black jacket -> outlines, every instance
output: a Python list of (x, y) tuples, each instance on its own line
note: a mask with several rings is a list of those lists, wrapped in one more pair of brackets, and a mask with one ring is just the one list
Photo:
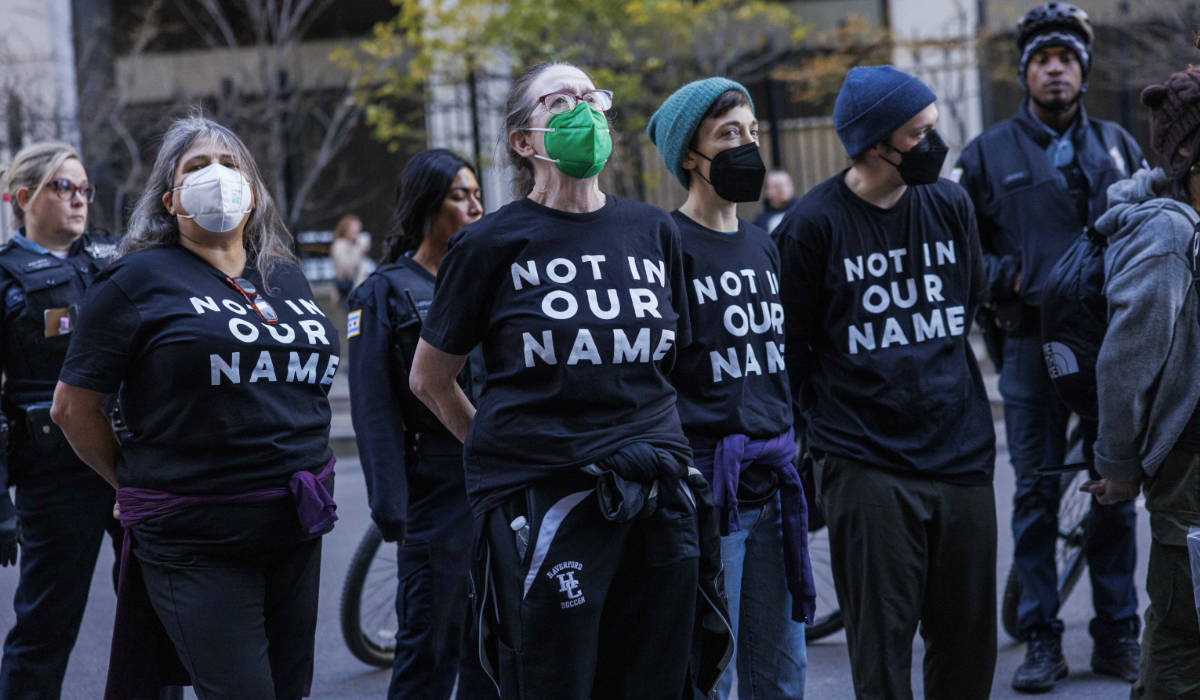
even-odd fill
[[(12, 240), (0, 247), (0, 368), (5, 376), (1, 403), (10, 427), (12, 474), (0, 474), (0, 484), (19, 483), (28, 477), (48, 478), (55, 473), (69, 473), (86, 468), (77, 458), (60, 429), (49, 420), (49, 407), (58, 377), (66, 356), (75, 309), (98, 274), (110, 264), (116, 252), (118, 240), (106, 234), (84, 233), (70, 248), (65, 258), (59, 258), (47, 252), (36, 252)], [(4, 455), (0, 452), (0, 472)]]
[[(424, 317), (432, 300), (435, 278), (414, 261), (407, 257), (380, 267), (350, 295), (347, 335), (349, 350), (349, 374), (352, 420), (366, 483), (372, 517), (387, 541), (404, 540), (409, 506), (431, 482), (464, 481), (463, 469), (446, 470), (442, 465), (431, 464), (423, 470), (421, 456), (454, 456), (461, 465), (461, 444), (410, 391), (408, 375)], [(472, 378), (482, 378), (482, 361), (476, 351), (458, 379), (470, 399), (475, 400)]]
[[(992, 126), (969, 143), (958, 160), (954, 174), (974, 202), (992, 303), (1019, 301), (1037, 307), (1052, 267), (1081, 233), (1080, 221), (1064, 175), (1053, 164), (1046, 150), (1054, 137), (1024, 103), (1015, 116)], [(1115, 123), (1088, 118), (1082, 106), (1073, 130), (1076, 161), (1087, 183), (1089, 200), (1088, 227), (1107, 209), (1107, 187), (1146, 166), (1141, 150), (1131, 135)], [(1015, 276), (1020, 273), (1020, 295), (1012, 293)]]

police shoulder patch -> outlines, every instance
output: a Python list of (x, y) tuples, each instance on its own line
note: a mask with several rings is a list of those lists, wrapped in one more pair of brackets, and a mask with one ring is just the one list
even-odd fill
[(350, 312), (347, 317), (347, 338), (352, 338), (360, 334), (361, 330), (361, 321), (362, 309), (357, 309)]

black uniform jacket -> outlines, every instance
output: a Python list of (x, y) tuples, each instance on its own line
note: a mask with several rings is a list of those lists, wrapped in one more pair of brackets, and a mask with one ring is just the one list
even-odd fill
[[(349, 296), (348, 337), (352, 419), (367, 487), (372, 516), (387, 541), (404, 540), (410, 503), (417, 500), (423, 483), (451, 481), (462, 484), (465, 478), (461, 463), (461, 445), (438, 420), (410, 391), (408, 375), (424, 317), (433, 297), (435, 277), (410, 258), (404, 256), (397, 261), (380, 267)], [(459, 382), (473, 402), (482, 376), (482, 359), (477, 351), (471, 354), (468, 367), (459, 375)], [(446, 469), (444, 458), (433, 463), (421, 456), (456, 456), (455, 469)]]
[[(1050, 270), (1083, 231), (1064, 173), (1053, 165), (1047, 149), (1054, 137), (1024, 103), (1015, 116), (992, 126), (967, 145), (957, 163), (954, 174), (974, 202), (992, 303), (1015, 301), (1014, 278), (1020, 273), (1020, 302), (1038, 307)], [(1077, 164), (1087, 184), (1088, 200), (1087, 226), (1091, 226), (1107, 207), (1107, 188), (1145, 165), (1142, 152), (1132, 136), (1115, 123), (1088, 118), (1082, 107), (1072, 132)]]
[(49, 405), (69, 344), (74, 309), (99, 272), (107, 266), (115, 254), (117, 239), (108, 235), (85, 233), (71, 246), (65, 259), (46, 252), (37, 252), (13, 240), (0, 247), (0, 367), (5, 377), (0, 403), (11, 428), (12, 453), (11, 483), (17, 483), (35, 474), (40, 477), (67, 469), (86, 468), (76, 457), (58, 427), (49, 421)]

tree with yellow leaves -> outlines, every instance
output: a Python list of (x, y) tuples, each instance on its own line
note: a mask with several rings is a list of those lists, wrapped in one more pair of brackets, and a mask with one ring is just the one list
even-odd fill
[(358, 52), (340, 52), (334, 60), (359, 68), (370, 65), (358, 94), (376, 138), (392, 146), (412, 137), (414, 129), (423, 129), (424, 119), (399, 107), (414, 95), (425, 94), (431, 81), (442, 83), (507, 77), (527, 66), (549, 60), (570, 61), (590, 72), (597, 86), (614, 91), (613, 126), (619, 147), (606, 172), (613, 192), (641, 198), (644, 193), (643, 133), (649, 117), (664, 97), (687, 81), (718, 74), (752, 85), (761, 81), (778, 62), (797, 52), (808, 29), (786, 4), (758, 0), (511, 0), (502, 3), (488, 0), (400, 0), (396, 17), (376, 26), (372, 37), (361, 44)]

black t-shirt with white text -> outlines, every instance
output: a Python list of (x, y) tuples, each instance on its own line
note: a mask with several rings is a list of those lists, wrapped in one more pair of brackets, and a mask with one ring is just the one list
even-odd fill
[(714, 232), (678, 211), (671, 212), (680, 232), (691, 317), (692, 343), (681, 349), (671, 377), (678, 393), (678, 409), (685, 433), (704, 435), (718, 440), (728, 435), (743, 434), (753, 438), (768, 438), (787, 431), (793, 423), (785, 361), (784, 311), (780, 300), (779, 253), (769, 235), (759, 228), (740, 220), (737, 232)]
[(782, 298), (787, 318), (787, 360), (797, 412), (807, 421), (809, 444), (815, 451), (840, 455), (874, 466), (923, 474), (955, 483), (990, 483), (994, 464), (994, 429), (982, 378), (966, 335), (987, 290), (974, 211), (965, 191), (949, 180), (908, 188), (892, 209), (878, 208), (855, 195), (844, 182), (844, 172), (820, 184), (797, 202), (779, 228)]
[(163, 490), (181, 494), (227, 494), (285, 485), (293, 471), (317, 471), (330, 459), (329, 430), (331, 414), (327, 395), (339, 362), (337, 333), (314, 300), (309, 284), (297, 266), (287, 263), (277, 264), (268, 290), (250, 262), (243, 273), (278, 315), (278, 325), (267, 325), (219, 270), (179, 245), (137, 251), (116, 261), (87, 292), (60, 377), (67, 384), (104, 393), (119, 392), (120, 404), (129, 433), (122, 442), (116, 477), (121, 485)]
[(675, 358), (675, 348), (691, 342), (678, 234), (668, 213), (653, 207), (608, 196), (603, 207), (591, 213), (569, 213), (545, 207), (523, 197), (457, 233), (439, 269), (435, 295), (420, 337), (443, 352), (462, 356), (482, 342), (487, 377), (465, 447), (468, 495), (476, 516), (484, 513), (510, 493), (538, 479), (592, 463), (633, 442), (644, 441), (672, 452), (684, 463), (691, 456), (678, 419), (675, 393), (665, 376)]

